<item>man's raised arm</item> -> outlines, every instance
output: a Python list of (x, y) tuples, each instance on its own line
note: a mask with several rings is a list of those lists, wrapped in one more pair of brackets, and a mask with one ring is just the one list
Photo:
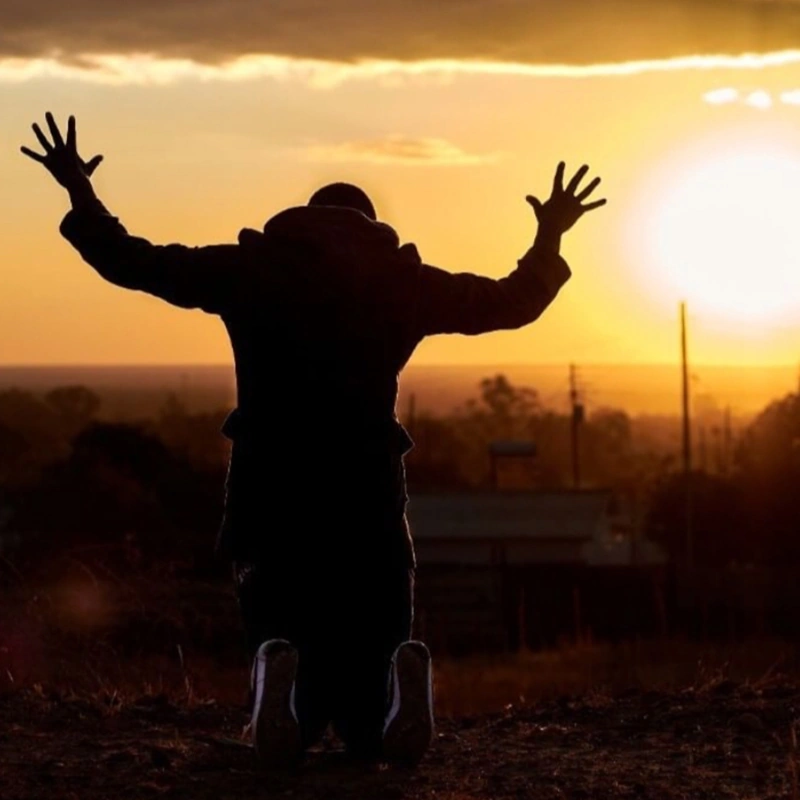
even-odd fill
[(578, 187), (588, 171), (588, 167), (582, 167), (565, 188), (563, 182), (565, 165), (561, 163), (557, 169), (551, 197), (544, 203), (530, 196), (526, 199), (534, 209), (539, 225), (535, 242), (510, 275), (498, 280), (466, 273), (456, 274), (426, 265), (421, 268), (417, 299), (416, 326), (420, 336), (452, 333), (475, 335), (499, 330), (518, 329), (536, 320), (552, 302), (571, 275), (570, 269), (560, 254), (561, 237), (587, 212), (606, 204), (605, 199), (583, 204), (600, 184), (600, 178), (595, 179), (579, 192)]
[(69, 118), (66, 142), (49, 112), (46, 117), (52, 139), (52, 144), (35, 123), (32, 128), (45, 153), (41, 155), (23, 146), (22, 152), (45, 167), (68, 192), (72, 206), (61, 225), (61, 232), (87, 262), (104, 278), (115, 285), (152, 294), (182, 308), (199, 308), (211, 313), (222, 313), (231, 301), (238, 273), (239, 248), (234, 244), (192, 248), (181, 245), (155, 245), (144, 239), (130, 235), (117, 218), (110, 214), (95, 194), (90, 178), (103, 159), (97, 155), (87, 163), (82, 160), (77, 151), (75, 118)]

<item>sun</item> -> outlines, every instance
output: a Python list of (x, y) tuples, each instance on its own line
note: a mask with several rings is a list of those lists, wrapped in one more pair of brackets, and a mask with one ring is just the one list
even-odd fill
[(800, 311), (800, 154), (767, 149), (744, 149), (709, 155), (670, 170), (669, 177), (661, 176), (658, 189), (652, 184), (643, 226), (638, 230), (649, 277), (657, 276), (658, 290), (688, 301), (693, 310), (704, 315), (763, 328), (781, 324)]

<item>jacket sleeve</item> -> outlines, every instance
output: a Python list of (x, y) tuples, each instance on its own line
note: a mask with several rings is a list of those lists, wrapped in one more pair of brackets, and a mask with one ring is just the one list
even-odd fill
[(60, 231), (86, 262), (108, 281), (123, 288), (145, 292), (182, 308), (203, 310), (209, 313), (222, 314), (231, 303), (239, 276), (240, 248), (236, 245), (217, 245), (201, 247), (190, 247), (176, 244), (156, 245), (144, 239), (130, 235), (122, 224), (98, 200), (87, 207), (70, 211), (61, 224)]
[(501, 330), (518, 329), (536, 320), (552, 302), (571, 275), (568, 265), (556, 252), (535, 245), (518, 263), (517, 268), (506, 277), (498, 280), (466, 273), (454, 274), (425, 264), (420, 269), (417, 300), (417, 327), (421, 336), (440, 334), (454, 334), (475, 335)]

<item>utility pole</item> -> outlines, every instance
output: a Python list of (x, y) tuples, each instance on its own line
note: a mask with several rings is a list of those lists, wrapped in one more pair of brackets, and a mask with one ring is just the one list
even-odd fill
[(584, 408), (579, 399), (579, 395), (577, 383), (577, 370), (575, 365), (570, 365), (570, 397), (571, 419), (571, 446), (573, 481), (573, 486), (576, 490), (580, 488), (580, 444), (579, 435), (580, 427), (584, 419)]
[(685, 486), (686, 518), (686, 567), (692, 570), (693, 564), (692, 475), (692, 451), (690, 405), (690, 384), (688, 352), (686, 303), (682, 302), (680, 306), (682, 378), (683, 434), (683, 465)]

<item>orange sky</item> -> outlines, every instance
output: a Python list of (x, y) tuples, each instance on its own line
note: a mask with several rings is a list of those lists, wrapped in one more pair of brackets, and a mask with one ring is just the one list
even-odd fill
[[(666, 203), (706, 160), (777, 154), (787, 164), (785, 193), (778, 197), (751, 197), (754, 209), (773, 202), (786, 209), (800, 196), (800, 62), (752, 70), (728, 67), (616, 70), (609, 68), (551, 75), (524, 70), (435, 66), (415, 73), (408, 64), (322, 82), (303, 73), (244, 75), (209, 74), (186, 67), (166, 75), (151, 64), (141, 75), (109, 82), (62, 70), (36, 76), (0, 61), (0, 205), (3, 290), (0, 299), (0, 364), (227, 362), (231, 354), (220, 322), (106, 285), (58, 236), (58, 223), (68, 206), (61, 190), (35, 165), (18, 155), (18, 144), (32, 144), (28, 125), (49, 109), (61, 118), (76, 113), (85, 157), (101, 151), (107, 157), (95, 180), (100, 195), (131, 231), (159, 242), (211, 243), (233, 241), (241, 226), (257, 226), (284, 206), (304, 202), (317, 185), (335, 179), (359, 182), (374, 196), (381, 216), (397, 228), (403, 241), (415, 241), (428, 263), (500, 277), (511, 268), (532, 240), (536, 228), (524, 195), (546, 191), (558, 159), (575, 168), (585, 161), (603, 178), (609, 206), (586, 219), (565, 239), (564, 250), (575, 276), (542, 320), (526, 330), (471, 339), (447, 336), (422, 345), (416, 363), (664, 362), (676, 359), (676, 305), (682, 293), (669, 253), (691, 254), (693, 244), (653, 246)], [(792, 298), (792, 280), (770, 271), (775, 258), (765, 242), (764, 259), (738, 274), (741, 298), (750, 279), (784, 300), (779, 312), (745, 317), (735, 305), (715, 310), (702, 283), (692, 283), (693, 348), (696, 360), (708, 363), (795, 363), (800, 351), (800, 297)], [(748, 236), (764, 236), (756, 224)], [(726, 233), (717, 219), (714, 234)]]

